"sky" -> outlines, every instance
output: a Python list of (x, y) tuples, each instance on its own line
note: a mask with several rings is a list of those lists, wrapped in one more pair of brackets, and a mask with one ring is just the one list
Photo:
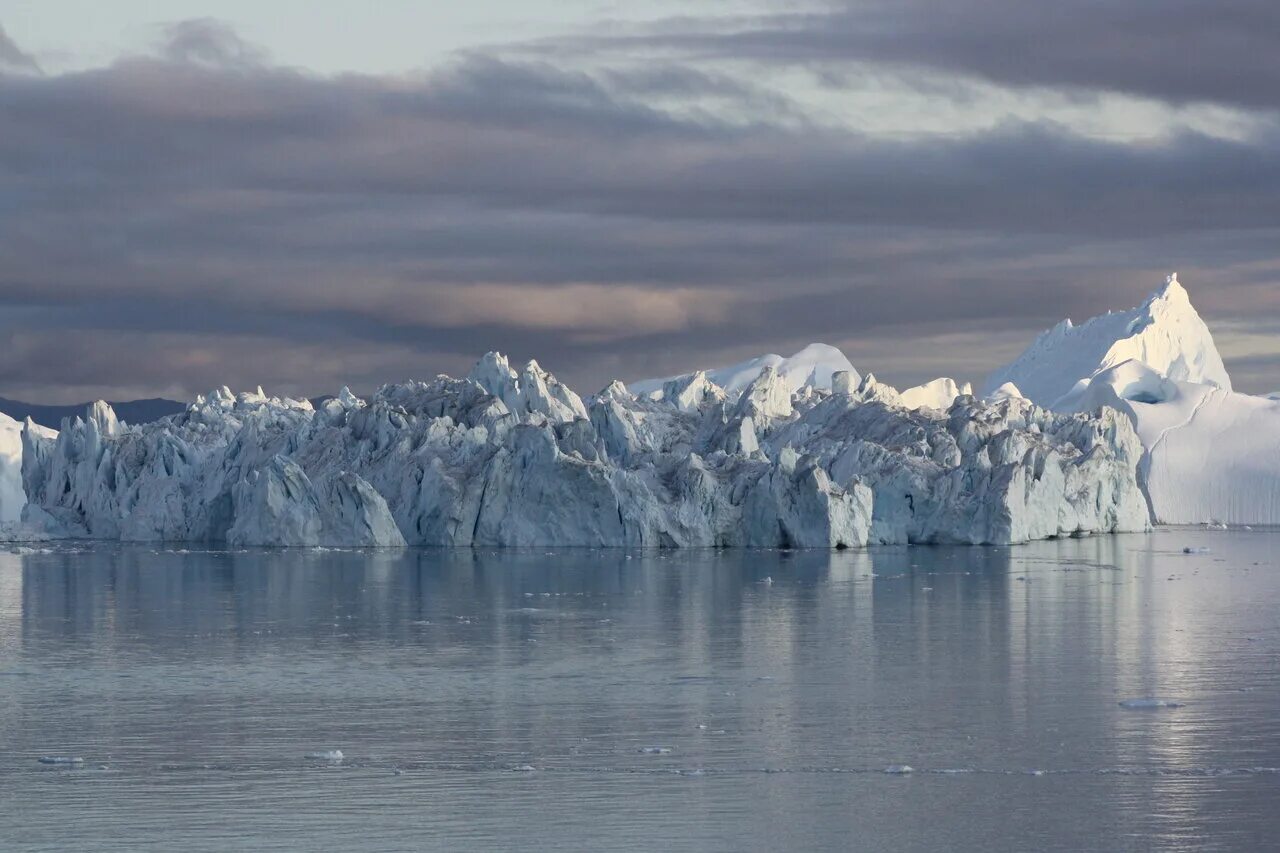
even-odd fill
[(902, 387), (944, 374), (978, 383), (1056, 321), (1133, 307), (1175, 270), (1213, 331), (1238, 389), (1260, 393), (1280, 389), (1280, 11), (1272, 0), (1063, 0), (1050, 6), (1014, 0), (633, 0), (470, 0), (465, 4), (398, 2), (0, 0), (0, 396), (52, 403), (159, 396), (186, 398), (224, 384), (299, 397), (447, 373), (461, 376), (488, 349), (537, 361), (585, 394), (624, 381), (735, 362), (767, 351), (787, 355), (816, 340), (840, 346), (859, 369)]

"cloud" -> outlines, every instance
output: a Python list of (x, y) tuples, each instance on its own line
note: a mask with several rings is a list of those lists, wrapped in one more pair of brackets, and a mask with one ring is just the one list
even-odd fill
[(173, 62), (191, 63), (218, 68), (254, 67), (264, 65), (268, 58), (266, 52), (259, 47), (243, 40), (235, 30), (223, 21), (209, 18), (178, 21), (164, 26), (161, 45), (162, 55)]
[(7, 33), (2, 25), (0, 25), (0, 72), (11, 71), (41, 73), (41, 68), (34, 58), (21, 50)]
[(1270, 0), (1235, 0), (1228, 4), (1188, 0), (1063, 0), (1050, 4), (1003, 0), (839, 0), (804, 10), (779, 2), (780, 12), (730, 17), (689, 17), (627, 27), (614, 24), (595, 33), (547, 41), (552, 49), (594, 52), (665, 49), (682, 55), (751, 61), (772, 65), (804, 65), (823, 73), (851, 63), (914, 68), (967, 75), (1012, 87), (1070, 88), (1084, 92), (1119, 92), (1176, 103), (1207, 102), (1271, 109), (1280, 106), (1280, 62), (1275, 49), (1280, 27), (1280, 8)]
[(224, 382), (314, 395), (347, 382), (366, 392), (385, 380), (462, 370), (488, 348), (536, 359), (588, 392), (614, 378), (635, 379), (825, 340), (856, 352), (859, 367), (904, 385), (961, 367), (975, 380), (1006, 356), (1009, 343), (1057, 320), (1135, 304), (1171, 268), (1179, 268), (1209, 320), (1272, 311), (1280, 217), (1280, 125), (1264, 116), (1245, 134), (1231, 140), (1180, 129), (1146, 140), (1086, 137), (1048, 121), (1009, 121), (971, 133), (894, 136), (852, 130), (790, 100), (775, 106), (756, 82), (680, 59), (614, 67), (474, 52), (423, 75), (322, 77), (275, 65), (220, 24), (204, 21), (174, 27), (156, 55), (128, 57), (101, 69), (43, 77), (0, 75), (0, 229), (0, 340), (6, 343), (0, 395), (79, 398), (92, 388), (192, 394)]

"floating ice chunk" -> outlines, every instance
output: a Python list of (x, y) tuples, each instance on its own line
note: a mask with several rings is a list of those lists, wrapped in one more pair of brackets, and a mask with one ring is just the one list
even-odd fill
[(1183, 707), (1183, 703), (1179, 703), (1174, 701), (1156, 698), (1138, 698), (1134, 699), (1124, 700), (1118, 703), (1120, 707), (1128, 709), (1142, 709), (1175, 708)]
[(52, 765), (79, 765), (84, 763), (84, 759), (80, 757), (56, 756), (43, 756), (38, 759), (39, 764)]
[(531, 772), (536, 772), (537, 768), (535, 766), (528, 764), (515, 766), (511, 768), (512, 772), (522, 772), (526, 773)]
[(638, 753), (652, 755), (661, 755), (670, 754), (673, 750), (669, 747), (653, 746), (651, 747), (643, 747), (638, 750)]
[(340, 762), (344, 760), (344, 755), (342, 751), (337, 748), (332, 750), (325, 750), (312, 752), (307, 754), (306, 758), (310, 760), (334, 762)]
[(882, 771), (886, 774), (895, 775), (906, 775), (914, 772), (914, 768), (908, 765), (902, 764), (895, 764), (887, 767)]

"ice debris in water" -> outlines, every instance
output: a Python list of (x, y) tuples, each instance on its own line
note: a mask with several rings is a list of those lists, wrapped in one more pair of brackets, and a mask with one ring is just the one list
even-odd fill
[(1184, 704), (1169, 700), (1156, 698), (1135, 698), (1121, 701), (1118, 703), (1120, 707), (1129, 709), (1179, 708)]
[(84, 759), (80, 757), (56, 756), (43, 756), (38, 759), (38, 763), (49, 765), (78, 765), (84, 763)]
[(336, 762), (340, 762), (344, 760), (344, 755), (342, 751), (337, 748), (332, 750), (325, 750), (312, 752), (307, 754), (306, 758), (310, 760)]
[(886, 774), (895, 775), (906, 775), (914, 772), (914, 768), (908, 765), (902, 764), (896, 764), (886, 767), (883, 772)]
[(653, 747), (644, 747), (639, 749), (638, 752), (642, 754), (657, 755), (666, 754), (670, 754), (673, 750), (669, 747), (651, 746)]

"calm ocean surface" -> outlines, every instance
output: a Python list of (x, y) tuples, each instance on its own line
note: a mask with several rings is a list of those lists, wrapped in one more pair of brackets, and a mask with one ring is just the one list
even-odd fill
[[(1280, 531), (1172, 529), (1149, 534), (1051, 542), (1013, 548), (888, 548), (859, 552), (630, 552), (553, 549), (502, 552), (214, 551), (96, 545), (0, 554), (0, 850), (646, 850), (959, 849), (1018, 850), (1275, 849), (1280, 843)], [(1153, 697), (1180, 707), (1133, 708), (1120, 703)], [(342, 761), (309, 756), (336, 750)]]

